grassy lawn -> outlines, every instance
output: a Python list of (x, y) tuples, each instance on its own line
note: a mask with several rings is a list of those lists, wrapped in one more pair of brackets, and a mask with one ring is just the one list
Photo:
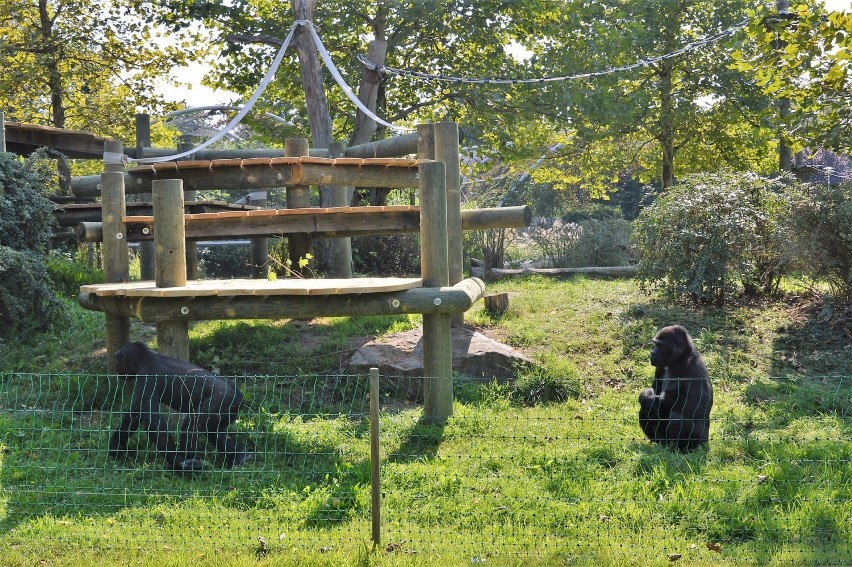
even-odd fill
[[(366, 379), (341, 373), (346, 357), (366, 339), (419, 325), (418, 317), (218, 322), (198, 324), (191, 329), (192, 361), (236, 377), (249, 403), (235, 431), (255, 448), (256, 459), (240, 469), (225, 471), (212, 462), (203, 475), (180, 479), (166, 472), (141, 438), (133, 458), (114, 462), (106, 457), (106, 442), (126, 402), (126, 393), (105, 371), (102, 315), (73, 309), (69, 324), (50, 334), (0, 349), (0, 565), (80, 565), (103, 564), (166, 565), (663, 565), (852, 565), (852, 344), (847, 311), (799, 296), (793, 287), (779, 300), (745, 303), (720, 310), (668, 304), (641, 292), (632, 280), (579, 278), (565, 281), (531, 278), (489, 283), (489, 291), (508, 291), (512, 307), (502, 317), (492, 318), (477, 303), (465, 321), (528, 354), (538, 365), (513, 384), (457, 382), (454, 416), (444, 427), (421, 423), (419, 404), (407, 397), (402, 381), (387, 379), (382, 390), (382, 549), (370, 554), (369, 434)], [(716, 392), (710, 446), (688, 455), (673, 454), (645, 441), (636, 421), (638, 391), (651, 382), (653, 371), (647, 361), (650, 339), (658, 328), (676, 322), (688, 327), (708, 365)], [(133, 338), (151, 340), (152, 328), (134, 322)]]

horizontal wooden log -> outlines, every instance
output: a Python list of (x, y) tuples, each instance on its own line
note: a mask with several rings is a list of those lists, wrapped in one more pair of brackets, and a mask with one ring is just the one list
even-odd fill
[(412, 133), (384, 139), (364, 144), (349, 147), (344, 150), (344, 155), (348, 157), (369, 158), (399, 157), (417, 153), (417, 133)]
[[(126, 194), (150, 193), (153, 179), (179, 179), (183, 181), (185, 191), (196, 191), (214, 188), (221, 190), (249, 190), (266, 189), (298, 185), (317, 185), (398, 188), (413, 188), (418, 186), (418, 171), (416, 167), (388, 167), (384, 165), (376, 165), (304, 163), (284, 163), (269, 165), (265, 164), (249, 165), (219, 165), (209, 168), (193, 168), (166, 170), (140, 169), (125, 172)], [(72, 192), (79, 197), (100, 196), (100, 175), (73, 177), (71, 183)]]
[(267, 319), (306, 318), (340, 316), (389, 315), (413, 313), (430, 314), (464, 312), (483, 296), (486, 286), (479, 278), (468, 278), (453, 286), (437, 288), (417, 288), (399, 292), (303, 296), (296, 295), (256, 296), (153, 297), (99, 296), (93, 293), (81, 292), (78, 296), (79, 305), (91, 310), (123, 315), (145, 322), (156, 322), (180, 320)]
[[(419, 232), (420, 226), (419, 208), (415, 207), (402, 207), (408, 210), (384, 210), (380, 207), (361, 207), (339, 212), (334, 209), (298, 209), (296, 214), (277, 214), (270, 210), (240, 217), (193, 215), (185, 217), (186, 235), (189, 240), (206, 240), (285, 236), (293, 234), (309, 234), (316, 238), (364, 236)], [(528, 206), (461, 210), (462, 230), (479, 230), (501, 228), (512, 228), (528, 226), (532, 215)], [(127, 235), (129, 242), (152, 240), (155, 227), (152, 219), (144, 217), (137, 219), (127, 219)], [(77, 225), (78, 240), (86, 242), (98, 242), (102, 240), (101, 223), (85, 222)]]
[[(285, 157), (285, 148), (261, 148), (257, 149), (239, 148), (227, 149), (201, 150), (192, 154), (190, 159), (199, 160), (238, 159), (267, 158)], [(180, 152), (175, 148), (159, 148), (147, 147), (141, 148), (141, 156), (136, 147), (126, 147), (123, 152), (130, 157), (137, 159), (144, 158), (157, 158), (175, 155)], [(310, 155), (317, 157), (328, 157), (328, 149), (310, 149)]]
[(482, 266), (471, 266), (471, 275), (479, 278), (496, 279), (506, 277), (529, 275), (544, 275), (559, 278), (567, 278), (577, 274), (585, 274), (628, 277), (636, 274), (636, 266), (592, 267), (568, 268), (540, 268), (504, 269), (493, 268), (486, 273)]

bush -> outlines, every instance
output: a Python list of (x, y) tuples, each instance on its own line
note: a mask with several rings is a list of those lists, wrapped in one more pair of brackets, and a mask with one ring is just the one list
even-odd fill
[(16, 334), (22, 334), (28, 331), (43, 331), (62, 314), (62, 304), (54, 295), (49, 283), (50, 279), (47, 271), (40, 258), (31, 253), (12, 249), (6, 246), (0, 246), (0, 301), (0, 319), (3, 323), (0, 327), (0, 337), (6, 338)]
[(785, 240), (788, 251), (814, 278), (826, 280), (833, 295), (846, 302), (852, 301), (852, 182), (834, 186), (812, 185), (795, 186), (790, 188), (790, 196), (795, 205), (790, 214), (788, 227), (789, 233)]
[(747, 293), (770, 292), (777, 290), (785, 263), (780, 235), (780, 225), (788, 209), (788, 200), (781, 194), (788, 178), (770, 180), (751, 173), (721, 173), (691, 175), (659, 197), (653, 205), (642, 211), (633, 230), (639, 258), (638, 273), (641, 284), (655, 286), (671, 297), (687, 297), (695, 301), (722, 305), (727, 298), (741, 289)]
[(600, 266), (617, 266), (629, 264), (631, 260), (630, 247), (630, 238), (632, 223), (623, 219), (591, 220), (577, 222), (566, 222), (557, 219), (551, 226), (537, 226), (529, 229), (528, 235), (534, 246), (538, 248), (550, 267), (558, 268)]
[(407, 276), (420, 274), (420, 240), (418, 234), (400, 234), (387, 236), (370, 236), (356, 237), (352, 239), (353, 261), (353, 269), (355, 273), (380, 276)]
[(252, 274), (251, 266), (252, 258), (251, 246), (238, 245), (229, 245), (211, 246), (198, 249), (199, 269), (206, 277), (215, 279), (240, 278), (250, 278)]
[(68, 253), (63, 254), (55, 250), (46, 257), (46, 266), (54, 292), (59, 296), (76, 299), (79, 293), (81, 285), (95, 284), (104, 282), (104, 271), (89, 266), (86, 262), (79, 257), (75, 257)]
[(52, 180), (49, 174), (37, 159), (22, 161), (12, 154), (0, 152), (0, 246), (4, 246), (17, 250), (32, 250), (40, 252), (45, 251), (54, 225), (53, 205), (45, 196), (50, 190)]

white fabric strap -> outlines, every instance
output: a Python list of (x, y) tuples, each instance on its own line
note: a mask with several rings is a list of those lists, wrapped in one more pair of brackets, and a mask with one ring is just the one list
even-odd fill
[[(203, 143), (187, 151), (168, 156), (138, 159), (129, 159), (123, 156), (125, 161), (108, 163), (125, 163), (129, 161), (140, 164), (156, 163), (176, 160), (190, 155), (211, 145), (221, 139), (237, 126), (245, 116), (249, 113), (273, 78), (279, 67), (298, 26), (302, 25), (307, 27), (322, 58), (335, 80), (350, 100), (366, 115), (377, 123), (396, 131), (402, 131), (413, 132), (413, 129), (396, 126), (383, 120), (377, 116), (365, 105), (358, 98), (347, 84), (334, 64), (329, 53), (325, 48), (314, 27), (309, 20), (296, 20), (292, 25), (271, 66), (252, 96), (242, 107), (235, 117), (224, 127)], [(104, 154), (105, 162), (108, 154)]]
[(116, 165), (123, 165), (127, 163), (129, 159), (126, 155), (122, 153), (108, 152), (103, 152), (103, 160), (105, 164)]
[(142, 164), (162, 162), (176, 160), (190, 155), (211, 145), (223, 137), (234, 128), (251, 110), (273, 78), (284, 56), (286, 50), (293, 36), (297, 26), (311, 23), (304, 20), (298, 20), (293, 23), (287, 36), (279, 50), (270, 68), (262, 80), (255, 92), (237, 114), (225, 127), (203, 143), (185, 152), (163, 157), (138, 159), (132, 161)]
[(397, 126), (386, 121), (380, 118), (374, 113), (357, 97), (353, 91), (345, 81), (331, 58), (330, 54), (324, 46), (320, 38), (311, 22), (305, 22), (310, 32), (317, 49), (325, 64), (335, 80), (350, 100), (370, 119), (390, 129), (397, 131), (412, 132), (416, 130), (410, 128)]

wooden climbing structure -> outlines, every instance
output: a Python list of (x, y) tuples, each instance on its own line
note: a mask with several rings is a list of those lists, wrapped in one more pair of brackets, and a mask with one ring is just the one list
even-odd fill
[[(418, 159), (293, 157), (176, 162), (128, 169), (120, 164), (108, 163), (98, 182), (102, 208), (102, 223), (82, 223), (78, 232), (84, 240), (103, 240), (106, 284), (82, 285), (78, 300), (83, 307), (107, 313), (107, 349), (111, 365), (114, 351), (129, 340), (129, 318), (156, 323), (160, 352), (188, 359), (188, 322), (195, 320), (379, 315), (414, 313), (423, 314), (425, 392), (424, 414), (433, 420), (445, 420), (452, 412), (452, 374), (451, 323), (483, 296), (486, 285), (477, 278), (464, 278), (461, 269), (462, 229), (526, 225), (530, 221), (528, 208), (486, 209), (462, 213), (460, 206), (458, 160), (458, 130), (456, 124), (444, 123), (418, 126)], [(382, 234), (419, 231), (421, 246), (421, 275), (417, 278), (187, 280), (186, 240), (251, 236), (270, 236)], [(305, 187), (310, 185), (368, 187), (417, 188), (418, 207), (372, 207), (300, 208), (185, 214), (183, 192), (208, 188), (241, 189), (280, 187)], [(154, 239), (155, 280), (131, 282), (128, 275), (128, 241)], [(127, 216), (124, 196), (128, 191), (153, 194), (153, 216)], [(121, 153), (121, 144), (108, 142), (105, 152)]]

